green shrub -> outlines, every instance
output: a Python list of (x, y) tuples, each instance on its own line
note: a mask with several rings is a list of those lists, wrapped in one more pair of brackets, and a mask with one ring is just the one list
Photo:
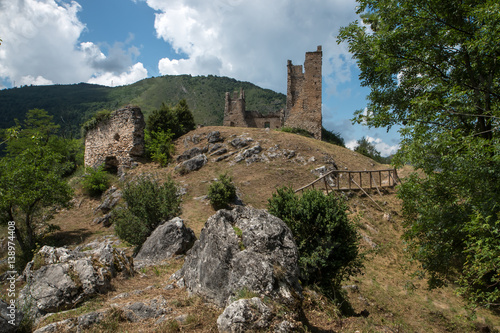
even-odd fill
[(82, 132), (83, 130), (82, 136), (85, 137), (87, 132), (92, 129), (96, 128), (99, 123), (104, 121), (110, 119), (111, 115), (111, 111), (107, 110), (104, 109), (99, 111), (91, 118), (82, 125)]
[(212, 206), (216, 209), (227, 208), (230, 203), (236, 198), (236, 189), (232, 181), (231, 177), (226, 173), (219, 175), (218, 180), (212, 183), (209, 188), (208, 194), (208, 198)]
[(322, 192), (315, 190), (305, 191), (302, 196), (295, 194), (292, 188), (282, 187), (268, 200), (268, 208), (270, 213), (282, 219), (291, 229), (299, 251), (299, 264), (302, 282), (310, 285), (315, 284), (321, 287), (327, 292), (334, 292), (339, 289), (340, 283), (346, 278), (358, 272), (362, 266), (358, 250), (359, 237), (354, 224), (349, 221), (346, 213), (347, 207), (343, 200), (331, 194), (326, 196)]
[(343, 147), (345, 147), (345, 142), (344, 138), (341, 137), (340, 133), (336, 132), (330, 131), (322, 127), (322, 141), (337, 145)]
[(306, 130), (300, 128), (290, 127), (283, 127), (279, 129), (278, 130), (278, 131), (296, 134), (307, 137), (312, 138), (314, 138), (314, 135), (310, 132)]
[(170, 130), (164, 131), (161, 130), (157, 132), (145, 130), (145, 142), (146, 154), (154, 161), (158, 163), (163, 167), (167, 165), (172, 160), (172, 156), (175, 150), (174, 144), (172, 142), (173, 134)]
[(90, 167), (86, 168), (86, 173), (83, 177), (82, 183), (83, 189), (88, 195), (94, 196), (98, 196), (108, 189), (110, 185), (110, 178), (108, 173), (104, 169), (102, 165), (96, 169)]
[(122, 239), (139, 248), (147, 238), (162, 221), (168, 220), (180, 214), (180, 198), (177, 194), (177, 188), (174, 182), (170, 179), (161, 185), (156, 178), (149, 175), (141, 175), (137, 180), (127, 184), (123, 190), (123, 198), (127, 205), (123, 208), (115, 209), (113, 216), (116, 234)]

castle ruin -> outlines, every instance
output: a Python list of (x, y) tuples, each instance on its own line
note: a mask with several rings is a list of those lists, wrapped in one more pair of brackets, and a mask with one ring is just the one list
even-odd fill
[(129, 106), (112, 112), (109, 118), (98, 122), (95, 128), (89, 129), (85, 136), (85, 155), (84, 160), (85, 166), (96, 168), (102, 165), (107, 170), (116, 172), (124, 167), (130, 167), (132, 162), (138, 157), (144, 155), (144, 134), (145, 122), (140, 107)]
[(225, 99), (224, 119), (223, 126), (269, 128), (291, 127), (303, 129), (313, 134), (314, 138), (321, 140), (322, 122), (322, 49), (319, 45), (316, 52), (306, 52), (304, 67), (304, 71), (302, 65), (293, 65), (290, 59), (288, 60), (287, 69), (287, 92), (286, 109), (265, 115), (257, 111), (247, 111), (245, 108), (245, 98), (244, 91), (240, 90), (239, 94), (226, 92)]

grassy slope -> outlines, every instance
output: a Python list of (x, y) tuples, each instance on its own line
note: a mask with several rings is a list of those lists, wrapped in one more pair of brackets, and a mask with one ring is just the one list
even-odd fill
[[(400, 210), (400, 205), (392, 190), (380, 196), (375, 192), (372, 197), (384, 208), (380, 212), (368, 198), (357, 194), (350, 196), (349, 203), (353, 220), (359, 227), (363, 236), (362, 247), (368, 254), (364, 274), (353, 278), (345, 284), (357, 286), (349, 289), (349, 299), (358, 316), (341, 317), (336, 309), (319, 295), (309, 291), (305, 293), (305, 314), (309, 322), (311, 331), (324, 332), (477, 332), (479, 325), (487, 324), (500, 329), (500, 318), (486, 311), (477, 311), (477, 319), (470, 319), (461, 298), (455, 296), (452, 286), (431, 292), (425, 289), (425, 280), (418, 280), (409, 274), (414, 267), (408, 263), (400, 237), (402, 233)], [(204, 127), (196, 130), (179, 139), (176, 145), (178, 154), (194, 146), (187, 138), (197, 134), (202, 140), (198, 147), (206, 145), (205, 135), (212, 130), (219, 130), (227, 143), (233, 137), (241, 135), (249, 136), (260, 143), (264, 150), (279, 144), (280, 149), (292, 149), (307, 162), (313, 156), (315, 161), (304, 163), (282, 157), (268, 163), (260, 162), (247, 165), (243, 162), (235, 164), (228, 160), (216, 163), (209, 157), (209, 163), (199, 171), (182, 176), (173, 171), (173, 166), (162, 168), (153, 163), (145, 163), (130, 172), (130, 177), (144, 172), (155, 173), (159, 178), (173, 177), (187, 192), (183, 199), (183, 218), (198, 236), (206, 220), (215, 211), (204, 201), (198, 198), (206, 194), (210, 182), (222, 172), (227, 171), (232, 177), (244, 202), (257, 208), (263, 208), (276, 187), (287, 185), (297, 188), (315, 179), (310, 170), (323, 165), (325, 157), (332, 157), (340, 169), (358, 170), (387, 168), (363, 156), (343, 148), (292, 134), (258, 129), (215, 127)], [(216, 319), (220, 311), (205, 304), (198, 297), (190, 298), (184, 290), (166, 290), (162, 289), (168, 282), (168, 278), (183, 263), (175, 260), (164, 266), (148, 269), (131, 279), (113, 281), (114, 291), (98, 297), (67, 314), (59, 315), (46, 321), (53, 321), (88, 311), (108, 307), (113, 303), (121, 303), (152, 298), (160, 294), (169, 300), (175, 314), (190, 314), (193, 320), (191, 324), (183, 326), (183, 331), (203, 332), (213, 330)], [(112, 234), (112, 230), (91, 224), (93, 217), (92, 209), (99, 204), (95, 201), (78, 195), (76, 207), (59, 213), (53, 222), (63, 229), (54, 236), (58, 243), (75, 246), (107, 234)], [(168, 331), (167, 323), (156, 327), (153, 320), (142, 324), (117, 323), (119, 330), (131, 332), (148, 331)], [(154, 286), (140, 295), (118, 301), (110, 299), (120, 293), (143, 289), (149, 286)], [(383, 218), (384, 212), (392, 215), (390, 222)], [(408, 174), (408, 170), (400, 170), (400, 175)]]

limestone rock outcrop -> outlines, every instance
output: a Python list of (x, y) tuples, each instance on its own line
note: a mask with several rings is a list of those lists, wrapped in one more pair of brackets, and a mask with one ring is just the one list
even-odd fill
[(106, 242), (86, 251), (72, 251), (66, 248), (56, 248), (49, 246), (42, 247), (25, 269), (23, 274), (27, 282), (26, 286), (21, 290), (19, 300), (22, 305), (29, 308), (33, 315), (37, 317), (52, 312), (71, 307), (93, 294), (107, 292), (111, 287), (111, 279), (119, 274), (129, 275), (133, 274), (132, 262), (123, 252), (116, 249)]
[(271, 311), (269, 307), (264, 304), (260, 298), (256, 297), (249, 299), (241, 299), (231, 303), (217, 319), (217, 325), (220, 333), (231, 333), (250, 332), (262, 330), (265, 331), (269, 326), (271, 319)]
[(298, 281), (299, 272), (297, 264), (298, 252), (291, 231), (283, 221), (264, 210), (260, 210), (248, 207), (237, 207), (232, 210), (220, 210), (208, 219), (198, 239), (186, 256), (184, 266), (172, 277), (184, 283), (188, 290), (201, 296), (221, 307), (225, 307), (230, 301), (231, 297), (244, 288), (258, 295), (267, 296), (282, 300), (293, 301), (301, 295), (301, 287)]
[(193, 245), (196, 239), (194, 232), (185, 226), (182, 219), (176, 217), (157, 227), (144, 243), (135, 258), (135, 268), (157, 264), (175, 255), (185, 254)]

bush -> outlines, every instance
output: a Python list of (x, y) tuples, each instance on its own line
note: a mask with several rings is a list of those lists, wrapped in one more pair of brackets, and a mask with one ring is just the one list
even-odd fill
[(296, 134), (300, 135), (305, 137), (314, 138), (314, 135), (310, 132), (306, 130), (300, 128), (290, 127), (283, 127), (279, 129), (278, 130), (278, 131)]
[(337, 145), (343, 147), (345, 147), (345, 142), (344, 138), (341, 137), (340, 133), (336, 132), (330, 131), (322, 127), (322, 141)]
[(225, 208), (236, 198), (236, 189), (234, 185), (230, 176), (226, 173), (220, 175), (217, 181), (216, 181), (210, 185), (208, 193), (208, 198), (210, 202), (214, 209), (218, 209)]
[(324, 289), (326, 293), (338, 290), (342, 281), (352, 275), (359, 272), (362, 266), (358, 250), (359, 237), (354, 224), (349, 222), (346, 212), (347, 207), (343, 200), (331, 194), (326, 196), (321, 191), (312, 190), (304, 192), (301, 197), (295, 194), (292, 188), (282, 187), (268, 200), (268, 208), (270, 213), (282, 219), (291, 229), (299, 251), (299, 264), (302, 282), (308, 284), (316, 284)]
[(175, 150), (174, 144), (172, 143), (172, 139), (173, 135), (170, 130), (164, 131), (157, 131), (159, 132), (145, 130), (145, 142), (146, 154), (154, 161), (158, 163), (163, 167), (167, 165), (172, 159), (172, 155), (174, 154)]
[(180, 214), (180, 198), (177, 194), (177, 188), (175, 184), (171, 179), (167, 180), (164, 184), (160, 184), (156, 178), (148, 175), (142, 175), (135, 181), (128, 183), (123, 190), (123, 198), (126, 203), (126, 208), (119, 208), (114, 210), (113, 218), (116, 234), (122, 239), (139, 248), (149, 236), (162, 221), (168, 220)]
[(108, 189), (110, 185), (110, 180), (109, 175), (104, 169), (102, 165), (96, 169), (90, 167), (86, 168), (86, 173), (83, 177), (82, 183), (84, 191), (89, 195), (94, 196), (98, 196)]

